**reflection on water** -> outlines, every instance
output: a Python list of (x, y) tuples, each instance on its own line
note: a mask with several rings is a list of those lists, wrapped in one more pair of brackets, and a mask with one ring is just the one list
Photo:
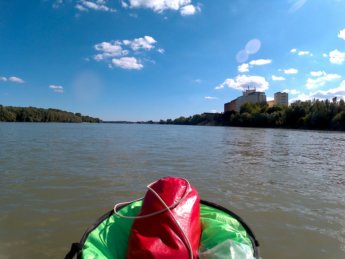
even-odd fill
[(250, 224), (261, 242), (263, 257), (268, 258), (344, 258), (345, 252), (345, 134), (341, 133), (265, 129), (144, 125), (35, 124), (1, 123), (0, 128), (0, 207), (0, 258), (62, 258), (72, 242), (78, 241), (85, 229), (100, 215), (112, 208), (114, 203), (133, 199), (144, 195), (146, 185), (160, 177), (168, 175), (187, 177), (198, 189), (202, 198), (219, 203), (238, 213)]

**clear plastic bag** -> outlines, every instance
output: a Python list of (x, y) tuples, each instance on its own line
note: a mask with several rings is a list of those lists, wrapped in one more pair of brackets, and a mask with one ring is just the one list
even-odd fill
[(212, 248), (199, 253), (199, 259), (251, 259), (255, 259), (251, 247), (245, 244), (242, 244), (232, 240), (228, 239)]

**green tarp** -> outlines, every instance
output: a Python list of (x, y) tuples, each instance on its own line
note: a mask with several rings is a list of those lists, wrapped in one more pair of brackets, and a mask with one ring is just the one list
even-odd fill
[[(126, 259), (127, 245), (130, 230), (134, 220), (133, 219), (123, 218), (113, 214), (102, 222), (91, 232), (89, 234), (82, 248), (82, 258), (85, 259), (103, 258), (114, 259)], [(199, 251), (204, 252), (213, 248), (222, 243), (224, 243), (229, 240), (233, 243), (243, 245), (248, 248), (251, 254), (253, 254), (253, 249), (251, 241), (248, 234), (239, 221), (225, 212), (210, 206), (200, 204), (200, 213), (202, 225), (202, 233)], [(139, 212), (143, 201), (138, 201), (126, 206), (119, 211), (120, 214), (130, 216), (136, 216)]]

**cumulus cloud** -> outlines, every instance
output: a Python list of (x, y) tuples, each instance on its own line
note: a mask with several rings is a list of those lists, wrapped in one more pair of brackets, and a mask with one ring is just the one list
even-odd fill
[(343, 64), (345, 60), (345, 52), (340, 52), (340, 51), (336, 49), (332, 51), (329, 54), (329, 61), (334, 64)]
[(345, 80), (343, 80), (338, 87), (329, 89), (327, 90), (320, 90), (316, 92), (311, 93), (311, 97), (313, 98), (324, 99), (331, 99), (335, 97), (339, 97), (343, 99), (345, 99)]
[(304, 101), (311, 100), (316, 97), (313, 97), (310, 93), (309, 95), (301, 92), (299, 92), (295, 98), (293, 98), (289, 99), (289, 103), (292, 103), (296, 101)]
[(345, 40), (345, 28), (341, 30), (340, 30), (338, 34), (338, 37), (341, 39)]
[(169, 10), (180, 11), (181, 15), (185, 16), (188, 15), (192, 15), (196, 13), (201, 10), (199, 6), (197, 6), (193, 5), (191, 0), (122, 0), (122, 7), (127, 8), (145, 8), (152, 9), (154, 12), (161, 13), (166, 10)]
[(290, 69), (285, 69), (282, 71), (286, 74), (297, 74), (298, 72), (298, 70), (294, 68), (288, 68)]
[(202, 9), (198, 6), (196, 7), (193, 5), (185, 5), (187, 6), (183, 6), (180, 10), (180, 14), (183, 16), (193, 15), (197, 12), (200, 12), (201, 10)]
[(307, 50), (299, 50), (295, 48), (294, 48), (290, 50), (290, 53), (297, 54), (299, 56), (313, 56), (311, 52)]
[(76, 5), (75, 8), (79, 10), (80, 11), (86, 11), (91, 10), (98, 11), (111, 12), (115, 12), (116, 10), (112, 8), (111, 8), (107, 5), (108, 0), (79, 0)]
[(269, 59), (259, 59), (257, 60), (253, 60), (248, 63), (244, 63), (238, 66), (238, 72), (243, 73), (249, 72), (249, 68), (251, 68), (255, 66), (260, 66), (269, 64), (273, 61)]
[(312, 56), (311, 52), (309, 51), (299, 51), (297, 54), (300, 56)]
[(238, 72), (243, 73), (249, 72), (249, 64), (245, 63), (244, 63), (238, 66)]
[(7, 80), (14, 83), (20, 83), (21, 84), (26, 82), (22, 79), (18, 77), (14, 76), (11, 77), (10, 76)]
[[(139, 60), (133, 56), (140, 56), (143, 52), (148, 51), (155, 48), (155, 45), (157, 42), (153, 37), (149, 36), (143, 36), (145, 37), (136, 38), (132, 40), (118, 40), (107, 42), (103, 42), (93, 45), (96, 51), (100, 52), (93, 57), (96, 61), (100, 61), (104, 60), (110, 62), (114, 65), (121, 68), (128, 69), (135, 69), (139, 70), (143, 68), (143, 64), (137, 61)], [(164, 53), (164, 49), (160, 48), (156, 51), (163, 54)], [(112, 65), (108, 63), (110, 68)], [(130, 58), (129, 56), (130, 52), (131, 54)]]
[(332, 88), (325, 90), (319, 90), (312, 92), (307, 93), (303, 93), (297, 90), (287, 90), (289, 89), (283, 90), (286, 92), (298, 95), (294, 98), (290, 98), (290, 102), (293, 102), (299, 100), (304, 101), (308, 100), (319, 99), (323, 100), (328, 99), (330, 100), (336, 97), (343, 99), (345, 99), (345, 80), (343, 80), (338, 87)]
[(285, 92), (288, 93), (292, 95), (296, 95), (302, 93), (298, 90), (294, 89), (286, 89), (281, 92)]
[(139, 70), (143, 68), (143, 65), (134, 57), (122, 57), (118, 59), (116, 58), (112, 59), (112, 64), (113, 64), (118, 67), (125, 69), (132, 70), (132, 69), (137, 70)]
[(94, 59), (98, 61), (101, 60), (114, 57), (126, 55), (128, 54), (128, 50), (124, 50), (121, 45), (121, 42), (117, 41), (112, 41), (114, 42), (104, 42), (96, 44), (94, 47), (97, 51), (101, 52), (101, 53), (94, 56)]
[(299, 92), (296, 97), (291, 99), (291, 103), (292, 102), (299, 100), (303, 101), (315, 99), (320, 99), (322, 100), (329, 99), (329, 100), (334, 98), (335, 97), (342, 98), (340, 99), (345, 99), (345, 80), (343, 81), (342, 81), (338, 87), (327, 89), (329, 90), (320, 90), (313, 92), (308, 93), (308, 94)]
[(269, 64), (273, 61), (269, 59), (259, 59), (257, 60), (253, 60), (249, 62), (249, 64), (255, 66), (259, 66)]
[(327, 74), (326, 73), (325, 71), (312, 71), (311, 70), (310, 75), (314, 77), (319, 77)]
[(219, 99), (217, 97), (205, 96), (205, 99), (208, 100), (214, 100)]
[(268, 89), (269, 85), (269, 84), (264, 77), (258, 76), (257, 76), (238, 75), (236, 78), (232, 79), (226, 79), (222, 84), (218, 85), (215, 89), (222, 89), (226, 86), (233, 89), (242, 91), (248, 88), (254, 88), (258, 91), (264, 91)]
[(306, 88), (309, 89), (314, 89), (323, 86), (328, 82), (333, 80), (340, 79), (341, 77), (340, 75), (336, 74), (328, 74), (323, 71), (315, 71), (310, 73), (315, 77), (313, 78), (309, 78), (307, 79)]
[(53, 90), (55, 92), (59, 93), (63, 93), (64, 91), (64, 90), (63, 86), (57, 85), (49, 85), (49, 88)]
[(283, 81), (287, 79), (285, 77), (272, 75), (272, 80), (275, 81)]
[(154, 43), (155, 45), (156, 41), (153, 37), (149, 36), (144, 36), (144, 37), (133, 39), (135, 40), (123, 40), (123, 44), (125, 45), (129, 45), (130, 46), (132, 50), (141, 50), (139, 49), (149, 50), (153, 48), (154, 48)]

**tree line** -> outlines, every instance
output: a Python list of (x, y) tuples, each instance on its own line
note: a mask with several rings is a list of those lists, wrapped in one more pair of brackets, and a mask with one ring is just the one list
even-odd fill
[(89, 116), (85, 116), (79, 113), (75, 113), (64, 111), (57, 109), (50, 109), (52, 108), (47, 109), (31, 107), (22, 107), (4, 106), (0, 105), (0, 121), (11, 122), (77, 122), (82, 123), (80, 122), (98, 123), (102, 121), (98, 118), (94, 118)]
[(345, 131), (345, 103), (343, 99), (338, 100), (336, 97), (331, 100), (320, 100), (316, 99), (308, 101), (297, 101), (288, 106), (277, 106), (270, 107), (265, 103), (254, 104), (250, 103), (246, 103), (242, 105), (239, 112), (234, 111), (221, 114), (210, 114), (206, 113), (199, 115), (195, 115), (188, 117), (180, 117), (173, 120), (161, 120), (159, 124), (197, 125), (233, 126), (250, 127), (290, 128), (299, 129), (336, 130)]

